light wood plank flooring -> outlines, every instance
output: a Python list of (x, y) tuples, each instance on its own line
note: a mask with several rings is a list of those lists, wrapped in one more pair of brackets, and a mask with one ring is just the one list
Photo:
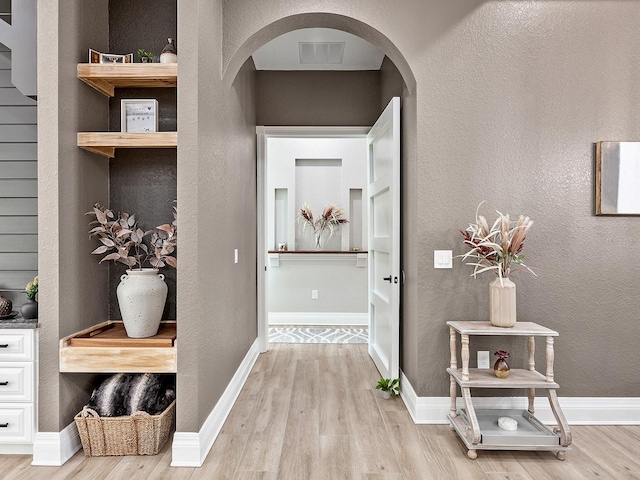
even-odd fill
[(479, 451), (477, 460), (468, 460), (465, 446), (446, 425), (414, 425), (401, 399), (384, 401), (373, 388), (379, 376), (367, 353), (366, 345), (338, 345), (272, 344), (269, 352), (260, 356), (231, 413), (202, 468), (170, 468), (171, 451), (168, 443), (160, 455), (149, 457), (125, 457), (85, 458), (81, 451), (62, 467), (30, 467), (31, 456), (0, 456), (0, 478), (7, 480), (73, 479), (84, 480), (201, 480), (272, 480), (276, 479), (291, 480), (317, 479), (321, 480), (498, 479), (525, 480), (552, 479), (640, 479), (640, 426), (573, 426), (573, 450), (567, 453), (567, 460), (561, 463), (551, 452), (501, 452)]

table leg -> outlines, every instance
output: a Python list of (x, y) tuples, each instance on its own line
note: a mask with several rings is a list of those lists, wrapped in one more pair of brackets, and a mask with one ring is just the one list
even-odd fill
[(467, 416), (469, 424), (470, 424), (467, 428), (468, 432), (467, 437), (470, 443), (475, 444), (479, 444), (481, 437), (481, 433), (479, 425), (471, 399), (470, 388), (465, 388), (461, 387), (462, 396), (465, 406)]
[(554, 356), (554, 341), (553, 337), (546, 337), (546, 378), (547, 382), (554, 382), (554, 374), (553, 370)]
[(461, 347), (462, 369), (462, 381), (469, 381), (469, 335), (465, 334), (461, 334)]
[(571, 434), (569, 426), (559, 404), (557, 396), (555, 389), (547, 389), (547, 394), (552, 411), (557, 422), (560, 430), (560, 444), (563, 446), (569, 446), (572, 442)]
[(454, 328), (450, 327), (450, 369), (457, 369), (457, 358), (456, 337), (456, 332)]
[(450, 399), (451, 403), (450, 408), (450, 415), (452, 418), (457, 416), (456, 399), (457, 395), (457, 391), (456, 382), (453, 375), (450, 375)]

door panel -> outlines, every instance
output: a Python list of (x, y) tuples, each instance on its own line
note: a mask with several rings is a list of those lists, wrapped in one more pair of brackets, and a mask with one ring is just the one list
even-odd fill
[(369, 352), (382, 376), (386, 378), (399, 378), (399, 333), (400, 245), (399, 241), (400, 231), (400, 100), (395, 96), (368, 134), (369, 154), (368, 160), (369, 234)]

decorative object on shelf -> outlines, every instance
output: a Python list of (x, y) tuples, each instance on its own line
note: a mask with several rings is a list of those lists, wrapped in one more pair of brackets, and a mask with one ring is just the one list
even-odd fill
[(142, 49), (138, 49), (137, 54), (140, 59), (141, 63), (152, 63), (154, 57), (153, 53), (147, 51), (141, 48)]
[(480, 206), (485, 202), (481, 202), (476, 211), (476, 224), (472, 223), (465, 231), (461, 231), (464, 238), (464, 243), (471, 249), (460, 257), (464, 260), (472, 260), (465, 264), (475, 267), (472, 274), (475, 279), (478, 274), (488, 271), (492, 271), (499, 277), (490, 284), (490, 320), (492, 325), (502, 327), (513, 327), (516, 322), (516, 286), (509, 278), (511, 274), (520, 269), (525, 269), (536, 275), (532, 270), (523, 263), (524, 255), (522, 251), (526, 235), (533, 223), (528, 217), (520, 215), (517, 222), (511, 222), (508, 214), (504, 215), (498, 211), (498, 217), (490, 228), (484, 216), (478, 214)]
[(401, 390), (398, 378), (394, 379), (389, 379), (381, 377), (378, 382), (375, 388), (381, 390), (382, 397), (385, 399), (398, 396)]
[(278, 251), (283, 252), (287, 251), (287, 244), (285, 243), (278, 243)]
[(510, 367), (506, 361), (510, 356), (509, 352), (501, 350), (498, 350), (493, 354), (499, 358), (494, 365), (494, 372), (497, 378), (506, 379), (509, 375), (510, 371)]
[(27, 284), (25, 289), (27, 297), (27, 301), (21, 306), (20, 310), (21, 314), (24, 319), (38, 319), (38, 304), (36, 299), (38, 291), (39, 281), (39, 277), (35, 276), (33, 280)]
[(158, 102), (154, 99), (121, 99), (121, 132), (133, 133), (138, 132), (158, 132)]
[(298, 220), (303, 224), (303, 231), (310, 227), (314, 237), (315, 250), (321, 250), (324, 237), (328, 240), (334, 235), (335, 231), (339, 229), (342, 224), (348, 223), (348, 219), (344, 218), (344, 210), (339, 206), (332, 203), (325, 203), (322, 215), (315, 220), (309, 205), (304, 202), (298, 215)]
[(514, 419), (510, 417), (499, 417), (498, 420), (498, 427), (501, 429), (509, 431), (516, 431), (518, 427), (518, 422)]
[(596, 143), (596, 215), (640, 215), (640, 142), (602, 141)]
[(160, 55), (160, 63), (177, 63), (178, 61), (177, 51), (174, 43), (172, 38), (168, 38), (168, 43), (163, 49)]
[(133, 53), (123, 55), (119, 54), (102, 53), (89, 48), (89, 63), (98, 63), (102, 64), (117, 63), (133, 63)]
[[(111, 210), (95, 203), (93, 211), (86, 213), (97, 218), (89, 224), (96, 226), (89, 231), (90, 236), (98, 239), (103, 244), (90, 253), (99, 255), (116, 250), (103, 257), (100, 261), (111, 260), (132, 267), (122, 278), (116, 291), (124, 325), (128, 336), (134, 338), (145, 338), (156, 334), (161, 320), (168, 289), (164, 280), (164, 275), (158, 273), (158, 269), (168, 265), (177, 268), (177, 259), (172, 255), (177, 245), (177, 211), (174, 205), (174, 219), (172, 223), (160, 225), (154, 230), (143, 231), (138, 225), (134, 215), (122, 212), (117, 218)], [(147, 246), (144, 242), (144, 237), (152, 236)], [(142, 268), (146, 261), (151, 265), (151, 269)]]
[(12, 308), (13, 304), (11, 300), (0, 295), (0, 316), (7, 316), (11, 314), (12, 312)]

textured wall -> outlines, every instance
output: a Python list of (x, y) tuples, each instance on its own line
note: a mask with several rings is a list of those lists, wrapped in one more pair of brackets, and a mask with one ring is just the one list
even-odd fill
[[(399, 7), (384, 1), (316, 2), (244, 1), (225, 2), (224, 63), (232, 71), (248, 50), (291, 28), (309, 26), (328, 12), (354, 17), (381, 32), (399, 50), (400, 56), (372, 31), (355, 22), (329, 16), (329, 20), (376, 42), (405, 75), (404, 59), (416, 80), (414, 103), (403, 102), (405, 126), (410, 132), (405, 146), (414, 150), (403, 166), (403, 266), (408, 275), (403, 292), (403, 338), (416, 344), (410, 355), (403, 355), (403, 369), (420, 396), (447, 396), (448, 377), (445, 373), (448, 357), (446, 320), (487, 318), (489, 278), (469, 279), (470, 268), (456, 261), (453, 270), (432, 269), (433, 249), (451, 248), (456, 255), (464, 251), (458, 231), (473, 220), (476, 206), (483, 200), (488, 200), (487, 214), (497, 209), (514, 214), (525, 213), (535, 220), (524, 251), (539, 277), (517, 274), (519, 319), (539, 322), (561, 332), (556, 345), (556, 374), (563, 396), (639, 396), (634, 362), (621, 360), (614, 371), (607, 367), (612, 351), (618, 359), (634, 359), (638, 332), (637, 313), (640, 303), (634, 283), (639, 261), (626, 253), (638, 248), (639, 219), (594, 217), (594, 142), (605, 139), (630, 140), (640, 136), (638, 53), (640, 9), (637, 2), (613, 1), (531, 2), (491, 2), (428, 0), (410, 0)], [(495, 339), (489, 348), (511, 348), (516, 365), (523, 360), (524, 345)], [(314, 11), (313, 22), (305, 22), (304, 12)]]
[(352, 71), (347, 72), (329, 71), (258, 71), (257, 118), (257, 125), (276, 126), (280, 125), (295, 126), (367, 126), (373, 124), (379, 115), (380, 76), (378, 71)]
[[(181, 238), (187, 239), (180, 251), (181, 266), (178, 272), (178, 338), (188, 348), (178, 348), (178, 396), (190, 402), (178, 401), (177, 430), (181, 432), (197, 432), (217, 402), (257, 336), (256, 275), (256, 86), (255, 71), (252, 61), (245, 63), (233, 86), (222, 86), (220, 66), (222, 36), (211, 34), (222, 30), (222, 1), (198, 0), (197, 4), (182, 2), (178, 5), (179, 45), (190, 45), (180, 53), (178, 96), (178, 119), (180, 126), (180, 138), (178, 148), (178, 197), (180, 204)], [(239, 262), (234, 264), (234, 248), (239, 250)]]
[[(173, 220), (172, 208), (177, 197), (177, 184), (176, 149), (120, 149), (109, 163), (110, 183), (109, 205), (116, 211), (135, 213), (144, 231)], [(169, 37), (176, 39), (177, 23), (177, 11), (176, 0), (139, 0), (132, 2), (125, 0), (109, 0), (109, 51), (113, 53), (136, 53), (139, 47), (158, 55), (166, 44)], [(177, 131), (176, 88), (119, 88), (109, 100), (109, 131), (121, 131), (121, 99), (156, 99), (158, 103), (158, 131)], [(115, 290), (125, 269), (124, 265), (109, 263), (110, 281), (109, 319), (121, 319)], [(176, 270), (170, 267), (161, 269), (169, 289), (163, 319), (176, 319)]]
[(107, 129), (108, 99), (76, 78), (77, 63), (86, 61), (88, 47), (106, 51), (108, 44), (107, 0), (64, 2), (45, 0), (38, 3), (38, 101), (38, 157), (39, 273), (40, 277), (39, 296), (39, 431), (59, 431), (73, 421), (73, 417), (87, 400), (90, 392), (90, 376), (58, 373), (59, 339), (106, 319), (108, 300), (108, 272), (89, 254), (95, 247), (88, 237), (87, 218), (84, 214), (95, 200), (105, 203), (108, 197), (108, 163), (105, 158), (76, 147), (76, 132), (81, 131), (103, 131)]

